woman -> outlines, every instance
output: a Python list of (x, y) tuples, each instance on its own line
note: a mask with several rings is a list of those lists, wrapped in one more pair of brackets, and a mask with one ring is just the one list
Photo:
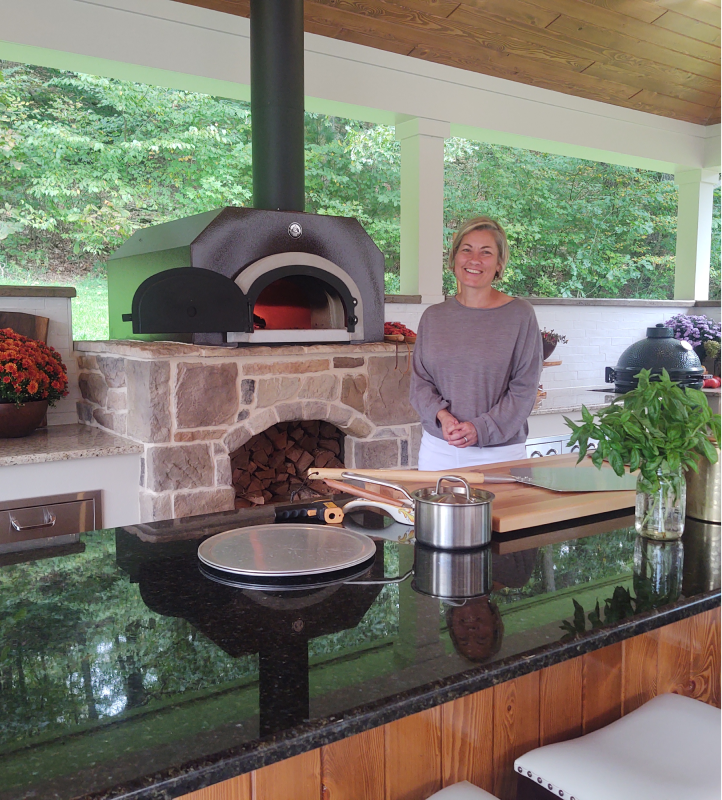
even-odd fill
[(422, 316), (414, 352), (410, 399), (421, 418), (423, 433), (419, 457), (419, 470), (440, 470), (526, 458), (527, 419), (533, 408), (542, 366), (542, 341), (533, 308), (529, 302), (504, 294), (493, 287), (492, 282), (502, 277), (508, 260), (508, 243), (502, 226), (486, 216), (469, 220), (455, 235), (449, 258), (449, 266), (457, 278), (457, 295), (443, 303), (429, 307)]

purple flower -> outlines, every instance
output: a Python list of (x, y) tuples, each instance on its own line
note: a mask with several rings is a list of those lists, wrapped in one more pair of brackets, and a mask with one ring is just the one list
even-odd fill
[(673, 330), (675, 339), (687, 341), (694, 346), (698, 346), (707, 340), (720, 341), (721, 325), (703, 315), (692, 315), (676, 314), (663, 324)]

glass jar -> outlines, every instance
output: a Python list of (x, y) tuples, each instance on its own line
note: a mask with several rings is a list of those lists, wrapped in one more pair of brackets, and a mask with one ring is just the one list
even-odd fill
[(635, 528), (638, 534), (650, 538), (660, 540), (672, 540), (680, 538), (684, 530), (686, 507), (686, 482), (681, 468), (672, 472), (658, 470), (659, 487), (654, 489), (641, 473), (637, 479), (635, 513)]
[(680, 540), (660, 541), (638, 536), (635, 543), (633, 562), (633, 578), (634, 590), (637, 601), (637, 610), (647, 610), (676, 601), (680, 596), (683, 578), (684, 546)]

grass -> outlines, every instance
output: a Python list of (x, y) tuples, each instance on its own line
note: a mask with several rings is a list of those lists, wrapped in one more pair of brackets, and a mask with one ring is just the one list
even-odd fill
[(73, 286), (77, 292), (77, 296), (72, 299), (73, 340), (103, 340), (108, 338), (108, 299), (107, 278), (100, 270), (83, 275), (63, 277), (42, 271), (25, 269), (14, 265), (0, 265), (0, 284), (12, 285)]

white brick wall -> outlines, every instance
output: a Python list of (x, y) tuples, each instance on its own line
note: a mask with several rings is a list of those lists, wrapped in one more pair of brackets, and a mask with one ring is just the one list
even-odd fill
[[(720, 307), (691, 308), (685, 305), (675, 306), (616, 305), (595, 306), (543, 304), (534, 306), (540, 328), (552, 329), (567, 336), (570, 343), (558, 346), (550, 360), (562, 360), (562, 366), (544, 368), (541, 380), (545, 389), (569, 387), (599, 386), (603, 384), (605, 366), (615, 367), (624, 349), (645, 337), (647, 327), (652, 327), (678, 313), (706, 316), (720, 320)], [(428, 305), (385, 303), (385, 317), (387, 321), (399, 321), (417, 331), (419, 319)]]
[(48, 411), (48, 425), (68, 424), (77, 422), (76, 401), (80, 399), (77, 362), (72, 343), (72, 322), (71, 299), (66, 297), (0, 297), (0, 310), (21, 312), (49, 318), (48, 344), (59, 351), (68, 369), (69, 387), (69, 394)]

